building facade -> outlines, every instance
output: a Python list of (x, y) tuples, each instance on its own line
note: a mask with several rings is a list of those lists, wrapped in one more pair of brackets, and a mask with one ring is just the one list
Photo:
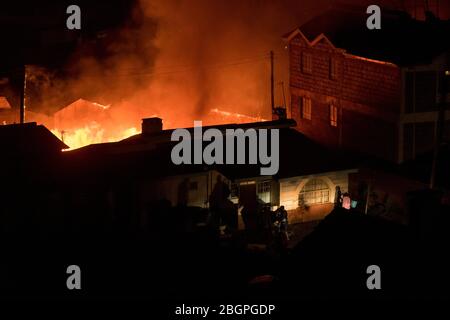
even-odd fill
[[(427, 63), (400, 64), (351, 54), (344, 49), (337, 47), (322, 33), (310, 41), (301, 30), (297, 29), (287, 35), (285, 39), (288, 43), (290, 66), (291, 117), (297, 122), (297, 129), (312, 139), (327, 146), (357, 151), (395, 162), (402, 162), (432, 149), (438, 121), (437, 111), (440, 98), (440, 82), (449, 65), (449, 51), (444, 52)], [(450, 124), (450, 113), (446, 112), (443, 138), (449, 140)], [(447, 93), (447, 102), (450, 101)]]
[(293, 119), (297, 121), (297, 129), (314, 140), (328, 146), (355, 149), (391, 160), (397, 159), (397, 121), (400, 110), (400, 69), (395, 65), (390, 63), (368, 59), (348, 54), (344, 50), (337, 48), (322, 34), (311, 42), (303, 34), (300, 30), (295, 30), (287, 39), (289, 44), (290, 68), (291, 113)]

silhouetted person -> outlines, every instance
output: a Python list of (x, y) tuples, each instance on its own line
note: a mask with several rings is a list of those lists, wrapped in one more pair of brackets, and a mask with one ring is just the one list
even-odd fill
[(209, 203), (211, 214), (212, 222), (214, 227), (220, 226), (226, 220), (224, 210), (227, 205), (228, 198), (231, 192), (227, 184), (222, 181), (222, 177), (218, 174), (216, 182), (209, 198)]
[(274, 211), (273, 216), (273, 224), (275, 229), (275, 233), (283, 239), (284, 238), (285, 240), (289, 240), (288, 231), (288, 214), (284, 207), (285, 206), (281, 206), (276, 210)]
[(226, 225), (226, 230), (228, 233), (232, 233), (237, 230), (238, 226), (238, 217), (236, 205), (231, 201), (227, 198), (223, 204), (223, 207), (220, 208), (222, 220), (222, 225)]
[(241, 214), (244, 224), (246, 230), (252, 230), (254, 231), (257, 227), (257, 221), (256, 217), (257, 213), (257, 203), (256, 199), (246, 199), (245, 203), (244, 201), (240, 202), (240, 206), (244, 206), (243, 207), (241, 211)]
[(223, 203), (228, 198), (230, 194), (230, 190), (228, 186), (225, 182), (222, 181), (222, 177), (218, 174), (216, 181), (216, 182), (209, 198), (210, 206), (215, 207), (220, 207), (221, 203)]
[(342, 205), (342, 193), (340, 187), (341, 186), (336, 186), (335, 193), (335, 199), (334, 203), (335, 207), (341, 207)]
[(273, 229), (273, 225), (272, 216), (273, 213), (268, 206), (266, 206), (262, 208), (261, 213), (262, 226), (265, 238), (267, 239), (271, 239), (273, 235), (272, 233)]

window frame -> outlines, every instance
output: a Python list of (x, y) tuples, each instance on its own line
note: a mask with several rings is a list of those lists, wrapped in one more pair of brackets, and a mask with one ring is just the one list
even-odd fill
[[(300, 199), (303, 199), (304, 204), (308, 206), (322, 204), (326, 204), (331, 203), (331, 189), (324, 179), (320, 178), (313, 178), (308, 180), (302, 188), (299, 193), (298, 198), (299, 204), (300, 206)], [(312, 201), (306, 199), (314, 199), (313, 203)], [(312, 194), (314, 196), (304, 196)], [(309, 186), (310, 190), (306, 190)], [(318, 202), (317, 199), (322, 199)], [(320, 194), (320, 196), (317, 195)], [(326, 199), (326, 201), (323, 200)]]
[[(301, 114), (301, 118), (307, 120), (311, 120), (312, 118), (312, 100), (310, 97), (304, 96), (302, 98)], [(308, 111), (310, 112), (307, 112)]]
[(336, 103), (330, 103), (329, 106), (329, 115), (330, 125), (333, 127), (338, 127), (338, 107), (334, 104)]
[[(271, 200), (272, 186), (272, 181), (270, 180), (265, 180), (257, 182), (256, 189), (256, 193), (259, 198), (266, 203), (271, 203), (272, 199)], [(267, 199), (265, 198), (268, 198), (268, 201), (266, 201)], [(263, 195), (265, 196), (260, 196)]]
[(302, 52), (301, 57), (301, 67), (302, 73), (307, 74), (312, 74), (313, 70), (313, 63), (312, 54), (308, 52)]
[(337, 80), (338, 77), (337, 72), (337, 59), (334, 57), (330, 57), (329, 62), (329, 78), (332, 80)]

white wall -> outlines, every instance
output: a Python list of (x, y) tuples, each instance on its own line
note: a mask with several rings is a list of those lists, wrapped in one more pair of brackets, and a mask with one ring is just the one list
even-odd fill
[(319, 178), (323, 180), (327, 184), (330, 189), (330, 202), (334, 201), (335, 194), (335, 190), (336, 186), (340, 186), (341, 192), (343, 193), (348, 191), (348, 174), (358, 170), (344, 170), (342, 171), (338, 171), (318, 174), (305, 176), (301, 176), (283, 179), (280, 180), (280, 205), (284, 206), (286, 210), (292, 210), (298, 208), (298, 200), (299, 194), (304, 185), (310, 180), (315, 178)]

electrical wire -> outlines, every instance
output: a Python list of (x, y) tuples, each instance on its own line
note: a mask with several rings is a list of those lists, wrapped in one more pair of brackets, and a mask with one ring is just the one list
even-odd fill
[[(114, 73), (113, 75), (116, 77), (137, 77), (144, 76), (148, 77), (169, 75), (179, 73), (191, 72), (193, 70), (198, 69), (196, 70), (206, 69), (210, 70), (217, 69), (219, 70), (224, 68), (254, 63), (260, 62), (270, 58), (270, 54), (266, 53), (244, 58), (228, 61), (223, 61), (218, 63), (206, 64), (196, 64), (180, 66), (169, 66), (155, 67), (138, 71), (135, 69), (126, 69), (127, 72), (121, 73)], [(86, 75), (84, 77), (90, 77), (92, 76)], [(163, 69), (170, 69), (166, 71)], [(275, 61), (277, 58), (275, 55)]]

